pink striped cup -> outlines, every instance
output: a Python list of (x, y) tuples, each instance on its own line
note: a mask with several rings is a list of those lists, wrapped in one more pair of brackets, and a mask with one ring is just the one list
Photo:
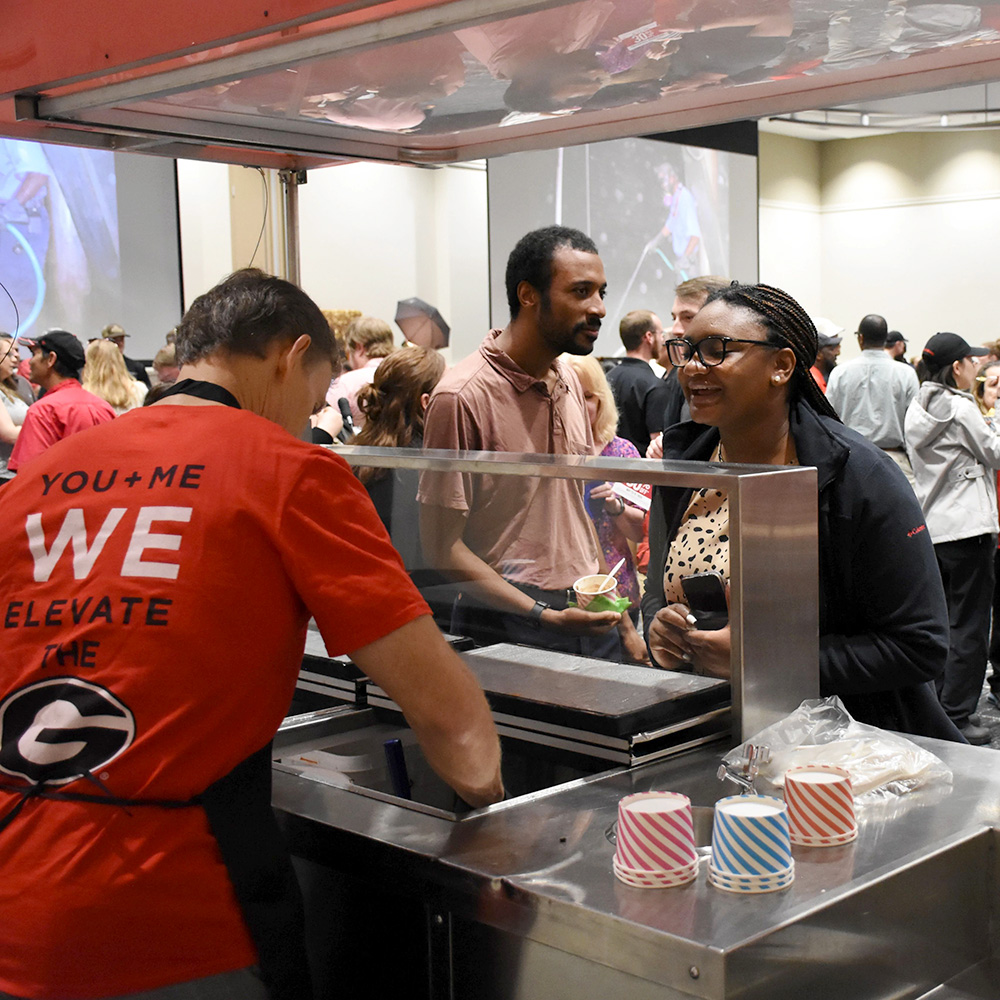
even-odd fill
[(628, 795), (619, 802), (615, 863), (617, 869), (634, 873), (647, 872), (664, 877), (660, 883), (678, 878), (686, 882), (694, 878), (697, 872), (697, 859), (690, 800), (682, 794), (670, 792), (647, 792)]

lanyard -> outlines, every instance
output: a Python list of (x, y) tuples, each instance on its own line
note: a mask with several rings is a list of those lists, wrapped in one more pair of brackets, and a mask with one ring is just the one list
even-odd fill
[(186, 379), (176, 383), (160, 395), (160, 399), (176, 394), (182, 394), (217, 402), (241, 410), (240, 404), (234, 395), (220, 385), (207, 381), (191, 379)]

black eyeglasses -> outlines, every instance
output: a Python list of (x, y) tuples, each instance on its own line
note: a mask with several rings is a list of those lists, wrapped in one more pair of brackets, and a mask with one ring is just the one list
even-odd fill
[(781, 349), (784, 345), (774, 344), (763, 341), (733, 338), (722, 336), (710, 336), (704, 338), (695, 344), (685, 337), (671, 340), (665, 344), (669, 361), (674, 368), (683, 368), (695, 355), (703, 366), (708, 367), (718, 366), (725, 360), (731, 344), (747, 344), (774, 349)]

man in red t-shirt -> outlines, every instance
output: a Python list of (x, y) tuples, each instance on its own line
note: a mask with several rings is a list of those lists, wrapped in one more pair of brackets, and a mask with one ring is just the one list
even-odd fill
[(82, 388), (77, 376), (85, 363), (84, 349), (77, 337), (65, 331), (53, 330), (35, 338), (20, 338), (20, 342), (30, 347), (33, 353), (29, 361), (29, 380), (44, 390), (45, 395), (29, 408), (8, 463), (9, 470), (15, 471), (57, 442), (82, 430), (105, 423), (115, 418), (115, 411), (105, 400)]
[(193, 304), (178, 331), (181, 382), (156, 403), (51, 447), (4, 488), (4, 518), (0, 520), (0, 611), (5, 655), (0, 663), (0, 991), (30, 999), (159, 996), (173, 984), (196, 982), (215, 998), (301, 1000), (310, 995), (293, 878), (269, 805), (270, 741), (293, 695), (310, 615), (314, 616), (330, 652), (345, 652), (401, 706), (431, 765), (472, 805), (484, 805), (502, 797), (497, 736), (482, 690), (436, 629), (360, 484), (340, 457), (297, 438), (332, 379), (332, 334), (314, 302), (289, 283), (248, 270), (233, 275)]

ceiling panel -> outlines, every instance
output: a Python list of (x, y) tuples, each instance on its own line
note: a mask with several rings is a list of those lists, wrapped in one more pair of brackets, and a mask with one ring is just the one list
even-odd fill
[(268, 44), (200, 45), (198, 59), (170, 54), (170, 61), (91, 82), (21, 87), (20, 115), (40, 127), (77, 129), (114, 137), (115, 144), (175, 153), (179, 144), (224, 146), (235, 161), (252, 162), (259, 150), (305, 165), (349, 156), (434, 163), (496, 154), (511, 150), (573, 143), (837, 105), (1000, 78), (1000, 4), (924, 4), (876, 0), (762, 0), (752, 5), (731, 0), (582, 0), (571, 3), (528, 3), (523, 0), (454, 0), (418, 9), (373, 4), (390, 17), (316, 20), (308, 29), (266, 39)]

